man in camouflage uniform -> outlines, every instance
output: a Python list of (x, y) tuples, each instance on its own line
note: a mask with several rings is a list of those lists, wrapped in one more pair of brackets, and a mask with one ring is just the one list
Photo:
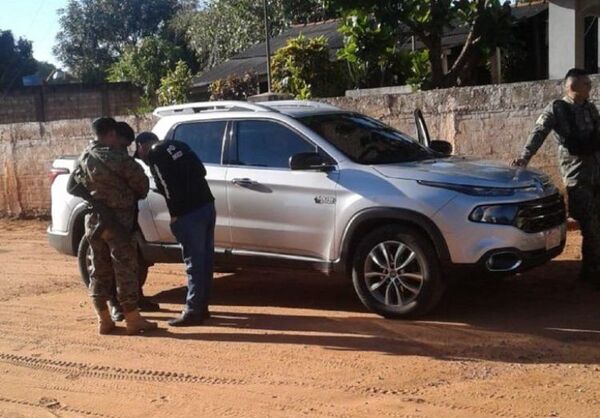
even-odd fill
[(600, 115), (595, 105), (588, 100), (591, 89), (591, 80), (585, 71), (578, 69), (572, 69), (567, 74), (564, 81), (566, 93), (562, 100), (557, 100), (547, 106), (538, 120), (528, 139), (520, 158), (514, 161), (512, 165), (525, 167), (541, 146), (552, 130), (559, 145), (558, 156), (561, 174), (567, 190), (570, 216), (579, 222), (583, 239), (582, 248), (582, 264), (580, 279), (587, 282), (593, 282), (596, 286), (600, 285)]
[(122, 147), (122, 140), (117, 133), (117, 124), (112, 118), (101, 118), (94, 123), (98, 138), (83, 153), (79, 159), (73, 175), (73, 181), (84, 186), (93, 200), (107, 210), (94, 210), (86, 216), (85, 231), (92, 253), (92, 266), (90, 274), (90, 293), (98, 318), (100, 335), (110, 333), (115, 327), (108, 310), (107, 303), (111, 296), (116, 282), (117, 298), (124, 312), (128, 334), (133, 334), (157, 328), (157, 324), (146, 321), (138, 312), (138, 293), (137, 250), (132, 232), (134, 227), (137, 201), (147, 195), (149, 188), (149, 181), (142, 168)]

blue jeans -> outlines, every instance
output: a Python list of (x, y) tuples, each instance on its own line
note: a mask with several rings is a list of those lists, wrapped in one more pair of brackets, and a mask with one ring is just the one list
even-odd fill
[(210, 202), (178, 218), (171, 225), (172, 232), (182, 247), (183, 260), (186, 266), (187, 280), (187, 294), (185, 306), (185, 311), (194, 314), (201, 314), (208, 306), (213, 275), (214, 243), (214, 232), (216, 216), (214, 202)]

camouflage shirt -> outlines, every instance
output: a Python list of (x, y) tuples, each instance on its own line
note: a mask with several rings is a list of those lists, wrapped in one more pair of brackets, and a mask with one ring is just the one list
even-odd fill
[[(521, 157), (527, 160), (532, 158), (544, 142), (549, 133), (554, 130), (554, 136), (559, 146), (558, 157), (561, 174), (565, 185), (569, 187), (585, 184), (586, 185), (600, 186), (600, 152), (594, 152), (583, 155), (572, 155), (563, 144), (567, 141), (556, 131), (559, 126), (562, 133), (569, 130), (569, 124), (565, 115), (555, 115), (554, 103), (550, 103), (544, 110), (542, 114), (538, 119), (528, 139)], [(567, 96), (562, 99), (570, 105), (575, 117), (575, 122), (580, 134), (588, 134), (600, 128), (600, 116), (596, 107), (593, 103), (587, 101), (582, 104), (575, 104), (571, 98)], [(597, 140), (600, 140), (600, 132), (598, 132)]]
[(130, 210), (135, 208), (138, 200), (145, 198), (149, 190), (149, 181), (142, 167), (133, 158), (129, 156), (126, 150), (115, 150), (93, 141), (81, 155), (78, 161), (79, 174), (80, 180), (90, 192), (92, 196), (110, 208), (117, 210)]

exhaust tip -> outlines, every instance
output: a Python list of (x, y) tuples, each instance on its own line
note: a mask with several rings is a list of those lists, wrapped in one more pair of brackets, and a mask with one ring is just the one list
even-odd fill
[(491, 272), (508, 272), (513, 271), (519, 268), (523, 261), (520, 256), (515, 253), (511, 252), (500, 252), (491, 255), (486, 262), (486, 268)]

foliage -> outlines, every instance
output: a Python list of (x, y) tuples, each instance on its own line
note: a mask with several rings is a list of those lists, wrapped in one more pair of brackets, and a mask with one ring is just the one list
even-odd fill
[[(500, 0), (405, 0), (401, 1), (391, 0), (331, 0), (330, 2), (338, 6), (338, 10), (352, 14), (354, 10), (371, 15), (383, 26), (393, 30), (397, 40), (401, 40), (407, 34), (412, 34), (425, 45), (429, 52), (429, 60), (431, 68), (431, 87), (436, 88), (469, 83), (468, 74), (497, 47), (503, 45), (510, 40), (512, 21), (509, 4), (502, 4)], [(442, 39), (444, 30), (459, 28), (465, 28), (468, 34), (463, 48), (447, 73), (443, 72), (442, 57)]]
[(3, 90), (22, 85), (20, 80), (23, 76), (32, 74), (37, 71), (37, 63), (33, 57), (32, 52), (32, 43), (26, 39), (20, 38), (15, 42), (14, 36), (11, 31), (4, 31), (0, 30), (0, 89)]
[(398, 67), (397, 63), (403, 61), (402, 57), (395, 49), (396, 40), (392, 30), (388, 27), (375, 20), (373, 16), (360, 11), (355, 11), (347, 16), (338, 30), (344, 35), (344, 47), (338, 51), (337, 57), (347, 65), (350, 80), (355, 88), (382, 86), (396, 83), (398, 78), (397, 70), (405, 72), (401, 69), (391, 67)]
[(141, 87), (144, 91), (144, 95), (151, 100), (154, 99), (157, 90), (161, 83), (161, 78), (167, 75), (168, 71), (173, 68), (181, 57), (181, 50), (169, 41), (153, 36), (140, 39), (138, 45), (125, 47), (124, 52), (118, 60), (108, 68), (108, 73), (107, 80), (112, 82), (125, 81), (131, 82), (135, 85)]
[(300, 34), (299, 38), (289, 39), (285, 46), (276, 51), (273, 57), (272, 64), (273, 90), (277, 92), (293, 94), (297, 99), (305, 99), (333, 95), (340, 90), (340, 75), (334, 63), (330, 62), (329, 55), (328, 39), (322, 36), (310, 39)]
[(431, 76), (431, 69), (428, 50), (423, 50), (409, 53), (410, 65), (410, 75), (406, 78), (406, 83), (413, 87), (414, 90), (421, 90), (429, 87)]
[(184, 61), (179, 60), (174, 70), (168, 72), (166, 76), (161, 79), (159, 88), (157, 92), (158, 102), (161, 105), (167, 105), (183, 103), (187, 101), (187, 90), (192, 77), (191, 71)]
[[(199, 10), (186, 10), (178, 13), (171, 26), (176, 32), (184, 35), (191, 49), (195, 52), (200, 68), (209, 69), (253, 45), (265, 40), (263, 2), (254, 0), (213, 0)], [(335, 10), (323, 0), (270, 0), (268, 4), (270, 26), (269, 31), (271, 37), (280, 33), (283, 29), (291, 24), (318, 21), (337, 16)]]
[(235, 74), (230, 75), (225, 79), (215, 81), (210, 85), (209, 90), (211, 94), (210, 100), (245, 100), (249, 97), (259, 93), (259, 80), (257, 75), (253, 72), (248, 72), (242, 76)]
[(184, 5), (188, 5), (190, 1), (176, 0), (69, 0), (65, 8), (58, 10), (61, 29), (57, 36), (57, 42), (54, 48), (55, 55), (68, 66), (74, 75), (85, 82), (99, 82), (104, 80), (108, 69), (128, 47), (136, 45), (140, 39), (160, 33), (166, 29), (166, 24)]

